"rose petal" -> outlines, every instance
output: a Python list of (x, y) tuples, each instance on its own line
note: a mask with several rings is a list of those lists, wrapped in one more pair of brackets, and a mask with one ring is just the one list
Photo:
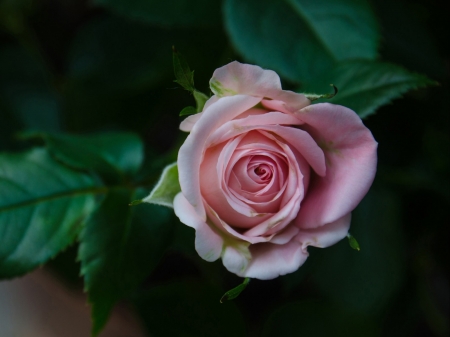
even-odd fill
[(249, 244), (244, 245), (240, 245), (239, 247), (227, 246), (224, 251), (222, 257), (223, 264), (227, 269), (229, 271), (238, 275), (243, 273), (247, 267), (251, 258), (251, 256), (248, 248)]
[(236, 273), (240, 276), (245, 277), (255, 278), (263, 280), (267, 280), (296, 271), (306, 260), (308, 256), (308, 253), (303, 251), (300, 243), (294, 240), (292, 240), (284, 245), (280, 245), (268, 243), (262, 243), (250, 246), (250, 250), (252, 258), (246, 270), (242, 273)]
[(249, 96), (238, 95), (236, 96), (220, 98), (216, 103), (209, 106), (202, 114), (202, 118), (199, 119), (192, 129), (191, 132), (184, 143), (180, 148), (177, 161), (178, 163), (180, 185), (185, 197), (203, 219), (206, 220), (206, 215), (200, 191), (200, 166), (205, 148), (204, 148), (207, 138), (221, 125), (237, 116), (246, 110), (256, 105), (261, 99)]
[(317, 228), (305, 229), (301, 229), (295, 240), (302, 243), (302, 248), (305, 253), (308, 246), (312, 246), (321, 248), (325, 248), (335, 244), (347, 236), (350, 225), (351, 219), (351, 213), (349, 213), (332, 223), (327, 224)]
[(207, 261), (215, 261), (220, 257), (224, 241), (221, 236), (214, 232), (205, 221), (200, 218), (192, 206), (186, 199), (181, 192), (174, 197), (174, 210), (176, 215), (180, 220), (180, 221), (188, 226), (196, 229), (195, 247), (198, 254)]
[(372, 183), (375, 175), (377, 156), (376, 152), (377, 144), (369, 130), (365, 127), (357, 114), (350, 109), (340, 106), (325, 103), (309, 106), (294, 115), (306, 123), (302, 127), (311, 135), (324, 151), (327, 166), (326, 177), (316, 177), (311, 182), (311, 186), (303, 202), (295, 224), (301, 228), (315, 228), (335, 221), (353, 210), (365, 195)]
[(240, 63), (236, 61), (234, 61), (226, 65), (215, 70), (210, 81), (210, 85), (212, 92), (219, 96), (227, 96), (241, 94), (262, 97), (266, 96), (267, 92), (280, 91), (281, 89), (281, 84), (279, 76), (273, 71), (269, 70), (265, 70), (258, 66)]
[(273, 234), (279, 232), (284, 228), (297, 216), (300, 205), (304, 195), (304, 186), (302, 182), (303, 176), (300, 170), (295, 156), (289, 146), (278, 141), (278, 145), (283, 148), (284, 152), (287, 156), (289, 165), (289, 171), (287, 188), (282, 199), (287, 201), (281, 206), (280, 210), (268, 219), (263, 221), (245, 232), (244, 235), (248, 237), (253, 237), (262, 235)]
[(247, 116), (249, 117), (228, 122), (214, 132), (208, 140), (208, 144), (217, 144), (244, 133), (247, 133), (253, 130), (264, 131), (269, 131), (284, 139), (291, 145), (296, 148), (299, 153), (304, 157), (318, 175), (324, 176), (326, 171), (325, 158), (323, 151), (318, 145), (316, 141), (306, 131), (291, 127), (276, 125), (262, 125), (258, 124), (258, 116)]
[(264, 97), (285, 102), (286, 108), (292, 112), (300, 109), (310, 104), (310, 101), (302, 94), (282, 90), (279, 76), (273, 70), (265, 70), (258, 66), (246, 64), (242, 64), (236, 61), (234, 61), (222, 67), (216, 69), (210, 81), (211, 90), (218, 96), (226, 96), (242, 94), (260, 97)]
[[(180, 124), (180, 130), (185, 132), (189, 132), (191, 131), (193, 127), (200, 118), (202, 116), (202, 112), (189, 116), (183, 120)], [(216, 102), (220, 98), (218, 97), (214, 95), (214, 96), (207, 100), (203, 108), (203, 111), (207, 109), (210, 105)]]
[(292, 225), (288, 225), (283, 231), (279, 233), (270, 240), (270, 243), (275, 244), (283, 245), (289, 242), (292, 238), (298, 234), (300, 230), (296, 226)]
[(256, 129), (260, 126), (271, 125), (301, 125), (303, 123), (291, 115), (274, 111), (275, 112), (270, 112), (260, 115), (247, 115), (246, 117), (237, 119), (226, 123), (218, 128), (209, 138), (206, 145), (207, 147), (216, 145), (241, 133), (251, 129)]
[(196, 113), (198, 114), (191, 115), (184, 119), (180, 124), (180, 130), (186, 132), (190, 132), (197, 121), (201, 118), (202, 114), (203, 113)]
[(217, 227), (224, 230), (225, 234), (227, 233), (231, 235), (229, 238), (232, 240), (239, 239), (241, 241), (248, 242), (252, 244), (263, 242), (267, 242), (271, 240), (274, 235), (263, 236), (255, 237), (248, 237), (239, 233), (220, 218), (218, 215), (211, 207), (207, 206), (206, 209), (209, 220), (213, 222)]
[(265, 219), (269, 218), (271, 214), (267, 215), (248, 217), (239, 213), (230, 206), (224, 194), (220, 185), (220, 179), (217, 174), (217, 169), (216, 169), (219, 156), (226, 144), (221, 144), (207, 150), (204, 157), (200, 170), (202, 178), (200, 181), (201, 187), (201, 193), (206, 203), (219, 214), (226, 223), (237, 227), (246, 228), (250, 228), (256, 225)]

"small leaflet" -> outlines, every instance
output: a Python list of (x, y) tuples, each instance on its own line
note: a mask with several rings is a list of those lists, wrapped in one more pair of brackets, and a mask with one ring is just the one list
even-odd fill
[(239, 296), (239, 295), (247, 286), (250, 281), (250, 278), (245, 278), (243, 282), (243, 283), (232, 289), (228, 291), (224, 294), (220, 300), (220, 303), (224, 303), (226, 301), (232, 300)]
[(360, 251), (360, 246), (355, 237), (354, 237), (349, 233), (348, 232), (347, 236), (349, 243), (350, 247), (358, 251)]

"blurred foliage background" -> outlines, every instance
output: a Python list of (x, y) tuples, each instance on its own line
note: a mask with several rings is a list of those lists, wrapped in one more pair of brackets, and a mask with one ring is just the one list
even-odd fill
[[(450, 155), (449, 122), (450, 102), (450, 36), (446, 26), (450, 6), (444, 0), (386, 1), (320, 0), (244, 0), (209, 1), (205, 0), (91, 0), (0, 0), (0, 147), (2, 171), (23, 173), (20, 179), (42, 199), (41, 189), (65, 196), (60, 200), (52, 200), (37, 211), (44, 217), (57, 217), (65, 232), (19, 244), (17, 235), (29, 235), (30, 209), (12, 212), (7, 198), (15, 198), (27, 208), (31, 204), (0, 185), (0, 254), (2, 278), (19, 276), (52, 258), (47, 266), (69, 287), (80, 288), (84, 285), (93, 308), (94, 332), (99, 332), (117, 300), (128, 300), (152, 336), (391, 336), (449, 336), (449, 282), (448, 255), (450, 194)], [(242, 281), (225, 270), (219, 261), (210, 264), (200, 259), (194, 250), (194, 232), (179, 222), (170, 210), (151, 205), (127, 206), (130, 201), (145, 195), (154, 184), (162, 168), (176, 158), (176, 152), (184, 137), (178, 130), (180, 110), (194, 102), (191, 95), (173, 82), (171, 45), (182, 52), (195, 72), (196, 88), (208, 93), (208, 82), (214, 69), (234, 60), (258, 64), (279, 72), (285, 89), (328, 92), (330, 83), (336, 84), (341, 92), (330, 102), (350, 106), (361, 115), (379, 143), (378, 175), (370, 192), (354, 213), (351, 231), (360, 243), (361, 252), (353, 251), (345, 240), (326, 250), (310, 248), (310, 258), (297, 272), (271, 281), (252, 280), (246, 290), (235, 301), (219, 304), (220, 295)], [(355, 27), (336, 24), (332, 19), (341, 15), (356, 18)], [(440, 84), (406, 93), (402, 99), (396, 99), (410, 89), (431, 84), (424, 75)], [(90, 193), (71, 197), (71, 186)], [(19, 234), (7, 232), (7, 225), (24, 228)], [(38, 163), (43, 171), (33, 172), (29, 163)], [(25, 151), (45, 143), (46, 148)]]

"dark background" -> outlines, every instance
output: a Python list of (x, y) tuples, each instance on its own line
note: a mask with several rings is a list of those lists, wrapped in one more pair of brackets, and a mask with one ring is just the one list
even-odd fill
[[(374, 10), (381, 26), (380, 58), (403, 66), (437, 81), (439, 85), (410, 92), (379, 109), (363, 122), (370, 128), (379, 144), (379, 167), (373, 188), (355, 212), (351, 230), (361, 245), (361, 252), (353, 251), (345, 240), (326, 250), (310, 248), (310, 258), (297, 272), (271, 281), (252, 280), (247, 288), (234, 303), (219, 304), (218, 300), (224, 292), (242, 281), (225, 271), (220, 262), (208, 263), (201, 260), (193, 249), (193, 231), (177, 222), (172, 245), (158, 266), (143, 284), (128, 297), (151, 334), (157, 336), (228, 336), (237, 334), (256, 336), (447, 336), (449, 331), (449, 281), (448, 256), (450, 193), (449, 85), (450, 51), (448, 22), (449, 8), (446, 1), (396, 1), (374, 1)], [(205, 9), (205, 20), (197, 25), (168, 25), (155, 19), (148, 22), (115, 7), (111, 10), (84, 1), (28, 0), (2, 1), (0, 8), (0, 151), (20, 151), (30, 146), (14, 137), (21, 131), (37, 130), (86, 134), (99, 131), (124, 130), (138, 133), (144, 141), (149, 163), (179, 146), (184, 136), (178, 130), (180, 109), (193, 104), (191, 95), (173, 82), (171, 46), (175, 45), (184, 55), (194, 71), (197, 89), (208, 92), (208, 82), (214, 69), (236, 59), (246, 61), (232, 45), (222, 22), (220, 2)], [(49, 264), (70, 287), (83, 287), (75, 261), (75, 245)], [(173, 8), (182, 23), (190, 12)], [(299, 84), (283, 79), (284, 88), (297, 88)]]

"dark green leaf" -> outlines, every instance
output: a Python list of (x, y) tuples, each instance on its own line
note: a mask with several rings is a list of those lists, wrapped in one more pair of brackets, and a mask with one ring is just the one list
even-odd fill
[(425, 76), (409, 72), (403, 68), (389, 63), (361, 60), (342, 63), (322, 77), (316, 79), (304, 89), (311, 92), (318, 92), (323, 91), (331, 82), (339, 88), (339, 92), (334, 98), (330, 99), (330, 103), (338, 104), (351, 108), (363, 118), (375, 112), (378, 107), (388, 103), (393, 99), (399, 97), (408, 90), (436, 84)]
[(21, 154), (0, 154), (0, 278), (9, 278), (21, 275), (44, 263), (65, 248), (75, 240), (86, 218), (96, 205), (96, 195), (104, 193), (105, 189), (88, 176), (81, 173), (72, 171), (54, 161), (44, 149), (37, 149)]
[(225, 5), (225, 20), (227, 29), (234, 44), (247, 60), (276, 71), (288, 79), (298, 82), (307, 82), (331, 67), (336, 62), (357, 58), (373, 59), (377, 56), (378, 34), (378, 29), (375, 17), (367, 1), (353, 0), (322, 0), (318, 1), (284, 0), (277, 1), (269, 0), (226, 0)]
[(102, 133), (86, 136), (62, 134), (32, 134), (34, 133), (25, 134), (24, 137), (39, 137), (44, 139), (49, 150), (57, 159), (71, 167), (94, 172), (99, 174), (108, 180), (118, 182), (124, 177), (134, 174), (139, 168), (143, 160), (143, 145), (140, 139), (137, 135), (130, 133)]
[(193, 106), (190, 106), (183, 108), (179, 115), (180, 116), (184, 116), (196, 114), (198, 113), (196, 108), (192, 107)]
[(221, 289), (216, 289), (197, 281), (198, 282), (178, 282), (153, 288), (143, 294), (139, 294), (136, 299), (137, 308), (151, 336), (174, 336), (187, 337), (210, 336), (222, 337), (237, 336), (245, 336), (245, 326), (242, 316), (233, 302), (222, 305), (216, 300), (221, 293)]
[(199, 0), (167, 0), (163, 1), (155, 0), (138, 0), (134, 1), (120, 0), (94, 0), (97, 5), (103, 6), (129, 17), (153, 24), (164, 26), (195, 27), (216, 26), (220, 25), (221, 1)]
[(194, 77), (193, 79), (194, 72), (190, 70), (190, 68), (186, 60), (183, 55), (181, 55), (173, 46), (173, 66), (176, 79), (175, 81), (188, 91), (193, 92), (195, 91), (194, 82)]
[(351, 230), (363, 248), (358, 254), (348, 248), (348, 243), (344, 240), (332, 247), (325, 249), (321, 263), (314, 275), (314, 282), (324, 294), (328, 296), (335, 304), (357, 312), (376, 315), (383, 311), (401, 284), (405, 266), (404, 255), (405, 250), (400, 230), (399, 207), (398, 199), (393, 193), (372, 187), (372, 189), (353, 213)]
[(273, 312), (265, 322), (262, 336), (266, 337), (273, 336), (294, 337), (298, 336), (307, 337), (345, 337), (361, 335), (367, 337), (374, 337), (379, 336), (376, 325), (359, 313), (350, 311), (334, 306), (330, 303), (310, 301), (288, 303)]
[(169, 222), (171, 211), (163, 207), (152, 205), (141, 205), (133, 207), (127, 205), (134, 199), (142, 195), (135, 195), (133, 191), (118, 188), (112, 190), (90, 219), (80, 235), (79, 259), (82, 265), (81, 273), (84, 277), (85, 285), (92, 308), (93, 332), (94, 336), (98, 334), (104, 326), (115, 303), (136, 287), (155, 267), (169, 243), (172, 227)]
[(228, 291), (224, 294), (220, 300), (221, 304), (222, 303), (226, 301), (232, 300), (238, 297), (241, 292), (246, 288), (250, 280), (250, 278), (245, 278), (243, 282), (243, 283), (232, 289)]

